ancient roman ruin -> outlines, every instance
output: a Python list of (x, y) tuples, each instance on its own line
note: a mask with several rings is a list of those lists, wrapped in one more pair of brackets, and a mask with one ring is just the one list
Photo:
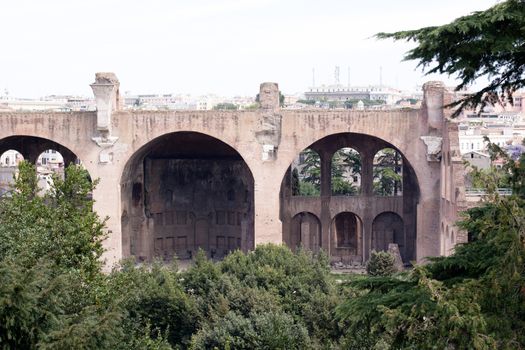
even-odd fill
[[(247, 251), (262, 243), (281, 243), (314, 251), (325, 250), (333, 262), (358, 263), (366, 261), (372, 249), (386, 250), (392, 242), (397, 244), (403, 261), (424, 261), (425, 257), (447, 254), (454, 245), (467, 240), (466, 235), (454, 226), (458, 210), (465, 207), (463, 167), (459, 150), (456, 125), (449, 117), (451, 112), (443, 107), (452, 97), (439, 81), (424, 84), (424, 100), (421, 109), (375, 110), (288, 110), (279, 108), (279, 89), (276, 83), (263, 83), (260, 87), (260, 109), (245, 111), (163, 111), (123, 110), (120, 105), (119, 82), (113, 73), (97, 73), (92, 87), (97, 105), (97, 112), (0, 112), (0, 153), (13, 148), (33, 163), (43, 150), (54, 149), (62, 154), (66, 164), (80, 159), (92, 178), (101, 180), (93, 195), (96, 211), (103, 217), (108, 217), (105, 261), (108, 267), (123, 258), (133, 256), (139, 261), (149, 261), (155, 257), (189, 259), (202, 247), (210, 257), (219, 259), (235, 249)], [(334, 155), (342, 149), (351, 149), (360, 160), (359, 174), (354, 174), (359, 188), (350, 195), (334, 194), (331, 174)], [(294, 189), (294, 160), (306, 149), (316, 153), (320, 165), (320, 182), (318, 195), (299, 195)], [(396, 155), (395, 172), (401, 180), (391, 192), (379, 194), (374, 190), (374, 173), (379, 153), (386, 149)]]

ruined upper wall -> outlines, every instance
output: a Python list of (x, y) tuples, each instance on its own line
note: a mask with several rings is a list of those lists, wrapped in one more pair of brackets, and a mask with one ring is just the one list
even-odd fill
[(441, 144), (438, 121), (443, 114), (440, 98), (441, 88), (434, 84), (426, 85), (424, 107), (420, 110), (361, 111), (337, 110), (287, 110), (279, 108), (278, 86), (274, 84), (262, 84), (260, 94), (261, 108), (253, 111), (150, 111), (118, 110), (118, 84), (113, 76), (105, 74), (97, 77), (92, 85), (97, 101), (97, 112), (56, 113), (52, 112), (0, 112), (0, 139), (15, 135), (35, 136), (48, 139), (65, 146), (81, 159), (93, 178), (100, 178), (100, 182), (94, 193), (96, 209), (102, 217), (109, 216), (108, 229), (112, 232), (106, 243), (110, 263), (122, 258), (121, 201), (119, 190), (126, 180), (127, 169), (137, 165), (151, 143), (161, 136), (182, 131), (202, 133), (218, 139), (235, 149), (246, 163), (253, 176), (255, 185), (254, 201), (255, 219), (255, 243), (282, 241), (281, 224), (279, 220), (279, 195), (281, 180), (294, 159), (301, 151), (320, 139), (334, 134), (349, 133), (369, 135), (390, 144), (401, 152), (414, 170), (420, 190), (417, 207), (418, 247), (417, 258), (439, 254), (439, 248), (435, 249), (436, 241), (439, 242), (439, 204)]

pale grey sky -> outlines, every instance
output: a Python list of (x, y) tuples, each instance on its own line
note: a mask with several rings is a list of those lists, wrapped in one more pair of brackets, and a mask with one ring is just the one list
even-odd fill
[(137, 93), (189, 93), (194, 94), (215, 93), (225, 95), (255, 95), (262, 81), (275, 81), (286, 94), (304, 91), (312, 83), (312, 68), (316, 69), (316, 83), (334, 83), (334, 66), (340, 66), (342, 83), (346, 84), (349, 65), (352, 85), (377, 84), (379, 80), (379, 67), (383, 66), (383, 83), (407, 89), (435, 77), (422, 77), (421, 70), (415, 70), (416, 62), (401, 62), (404, 53), (410, 46), (401, 42), (381, 41), (371, 38), (376, 32), (401, 30), (443, 24), (476, 10), (483, 10), (495, 4), (497, 0), (370, 0), (366, 1), (344, 0), (194, 0), (190, 1), (172, 0), (88, 0), (1, 0), (0, 9), (0, 89), (9, 88), (10, 95), (20, 97), (37, 97), (50, 94), (71, 94), (92, 95), (89, 86), (96, 71), (114, 71), (121, 81), (121, 90)]

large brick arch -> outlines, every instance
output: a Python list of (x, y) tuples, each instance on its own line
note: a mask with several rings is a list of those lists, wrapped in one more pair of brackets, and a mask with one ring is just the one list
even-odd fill
[[(288, 165), (283, 175), (280, 200), (280, 212), (284, 235), (294, 235), (286, 232), (295, 230), (290, 219), (300, 212), (308, 211), (314, 213), (321, 218), (324, 248), (335, 261), (352, 262), (367, 260), (371, 249), (372, 225), (373, 219), (379, 214), (385, 211), (393, 212), (403, 218), (409, 223), (408, 227), (409, 245), (402, 251), (411, 259), (415, 259), (418, 253), (417, 242), (419, 229), (417, 227), (417, 207), (420, 200), (420, 186), (415, 168), (399, 148), (389, 142), (374, 135), (350, 132), (337, 132), (325, 136), (306, 146), (320, 154), (321, 162), (321, 195), (317, 197), (310, 197), (294, 196), (290, 191), (290, 185), (286, 177), (290, 175), (288, 171), (292, 161)], [(361, 159), (361, 192), (354, 196), (341, 196), (333, 195), (331, 188), (331, 166), (333, 154), (342, 147), (350, 147), (359, 152)], [(391, 148), (399, 152), (403, 158), (403, 195), (391, 196), (379, 196), (373, 193), (373, 159), (377, 152), (386, 148)], [(363, 249), (357, 254), (339, 249), (328, 243), (334, 240), (332, 227), (333, 221), (337, 214), (342, 211), (355, 213), (362, 221), (364, 230)], [(302, 147), (303, 143), (298, 143), (298, 148)]]
[[(98, 74), (94, 89), (99, 110), (95, 112), (25, 112), (9, 111), (0, 113), (0, 139), (19, 135), (47, 139), (65, 147), (81, 159), (93, 178), (100, 178), (100, 183), (94, 192), (95, 208), (101, 216), (108, 216), (107, 226), (110, 234), (105, 242), (108, 252), (105, 257), (108, 267), (123, 257), (121, 214), (121, 185), (123, 175), (148, 143), (164, 135), (177, 132), (194, 132), (204, 134), (219, 140), (233, 148), (245, 162), (254, 180), (255, 243), (282, 242), (282, 223), (280, 219), (279, 192), (281, 181), (291, 162), (302, 150), (326, 137), (343, 133), (353, 133), (377, 138), (403, 154), (405, 162), (411, 170), (409, 176), (419, 189), (416, 206), (412, 201), (410, 215), (417, 216), (417, 223), (405, 222), (412, 231), (417, 227), (417, 261), (439, 254), (439, 219), (446, 216), (440, 204), (440, 148), (435, 145), (443, 138), (444, 151), (457, 140), (457, 135), (448, 141), (449, 131), (444, 120), (448, 112), (442, 108), (449, 96), (441, 83), (425, 83), (423, 107), (417, 110), (350, 111), (346, 110), (283, 110), (279, 108), (277, 84), (267, 83), (261, 85), (261, 108), (249, 111), (157, 111), (123, 110), (119, 107), (118, 86), (106, 95), (108, 84), (97, 85), (97, 81), (108, 74)], [(336, 213), (341, 205), (334, 200), (334, 206), (321, 215), (322, 225), (329, 226), (328, 219)], [(378, 210), (399, 212), (397, 207), (385, 199)], [(454, 202), (453, 194), (451, 190), (449, 201)], [(109, 82), (117, 79), (113, 74)], [(363, 217), (364, 223), (371, 221)]]
[[(350, 111), (327, 112), (311, 111), (292, 112), (286, 111), (283, 118), (283, 141), (280, 146), (281, 150), (286, 149), (286, 153), (281, 152), (279, 156), (282, 160), (284, 166), (280, 169), (282, 177), (286, 173), (287, 167), (300, 152), (319, 141), (325, 138), (339, 134), (347, 133), (360, 134), (380, 140), (391, 147), (399, 151), (411, 166), (418, 179), (428, 176), (425, 167), (419, 166), (423, 161), (426, 166), (426, 149), (424, 144), (418, 137), (423, 131), (421, 125), (422, 120), (419, 109), (409, 111), (368, 111), (364, 112)], [(291, 143), (290, 151), (285, 147), (286, 143)]]
[(253, 134), (247, 132), (257, 121), (257, 112), (222, 111), (140, 111), (136, 112), (118, 112), (113, 115), (115, 121), (119, 126), (117, 133), (120, 142), (129, 145), (120, 151), (119, 157), (123, 160), (120, 164), (120, 174), (122, 174), (129, 162), (153, 141), (167, 135), (180, 132), (191, 132), (209, 136), (233, 148), (243, 159), (253, 173), (260, 161), (254, 156), (256, 144), (253, 143)]
[[(367, 138), (377, 143), (372, 153), (375, 154), (382, 149), (387, 148), (391, 148), (399, 152), (402, 156), (404, 161), (411, 171), (414, 171), (408, 175), (414, 177), (415, 183), (419, 185), (418, 177), (425, 175), (421, 167), (415, 167), (411, 164), (417, 164), (421, 160), (415, 155), (414, 149), (410, 150), (406, 145), (397, 145), (393, 144), (387, 140), (383, 139), (376, 135), (372, 134), (357, 133), (353, 131), (344, 131), (342, 132), (334, 132), (323, 136), (314, 140), (309, 144), (305, 142), (300, 143), (295, 150), (296, 152), (292, 157), (288, 157), (289, 160), (288, 167), (300, 153), (306, 149), (311, 148), (318, 153), (316, 146), (318, 144), (324, 140), (333, 139), (337, 142), (337, 137), (342, 137), (346, 135), (354, 135)], [(361, 160), (363, 157), (362, 147), (359, 147), (357, 144), (348, 146), (344, 142), (340, 143), (334, 143), (328, 152), (333, 156), (334, 152), (335, 152), (343, 147), (349, 147), (355, 149), (360, 154)], [(284, 177), (288, 168), (287, 166), (282, 172), (282, 176)], [(412, 143), (412, 145), (415, 149), (418, 146)], [(424, 151), (423, 147), (420, 147), (422, 151)], [(420, 142), (420, 140), (416, 140), (415, 142)]]
[(200, 132), (176, 131), (158, 136), (139, 148), (128, 160), (123, 170), (120, 180), (122, 215), (121, 213), (122, 246), (124, 256), (133, 256), (139, 260), (150, 260), (154, 258), (164, 258), (171, 259), (174, 255), (182, 259), (191, 259), (199, 248), (204, 250), (210, 258), (222, 257), (230, 251), (236, 249), (249, 250), (254, 248), (254, 216), (253, 201), (254, 183), (252, 171), (239, 153), (229, 145), (214, 137)]
[[(74, 162), (77, 158), (82, 160), (75, 151), (70, 148), (76, 149), (75, 145), (66, 146), (61, 140), (54, 140), (34, 135), (29, 135), (14, 135), (5, 137), (0, 139), (0, 154), (1, 154), (8, 150), (12, 149), (17, 151), (23, 155), (26, 160), (34, 163), (41, 153), (49, 149), (55, 150), (61, 154), (64, 160), (65, 166)], [(89, 164), (83, 164), (90, 175)]]
[(143, 143), (134, 142), (133, 149), (126, 156), (126, 160), (122, 166), (122, 170), (119, 176), (119, 182), (122, 182), (125, 175), (136, 162), (143, 158), (153, 144), (165, 137), (172, 135), (176, 137), (177, 134), (189, 133), (206, 136), (215, 141), (223, 144), (230, 148), (238, 154), (246, 164), (253, 176), (252, 168), (256, 166), (253, 161), (251, 167), (247, 155), (243, 156), (244, 149), (235, 144), (235, 140), (233, 140), (223, 137), (218, 133), (208, 130), (202, 130), (202, 128), (191, 129), (177, 130), (178, 129), (170, 130), (164, 130), (150, 136), (152, 137)]

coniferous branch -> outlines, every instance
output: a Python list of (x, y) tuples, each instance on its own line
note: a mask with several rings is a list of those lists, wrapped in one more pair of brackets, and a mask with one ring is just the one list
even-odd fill
[(446, 25), (421, 28), (416, 30), (402, 31), (391, 33), (379, 33), (375, 36), (380, 39), (390, 38), (396, 40), (413, 41), (418, 45), (406, 53), (404, 60), (414, 60), (419, 61), (418, 65), (428, 74), (436, 73), (456, 76), (460, 81), (455, 90), (460, 91), (472, 85), (478, 78), (485, 77), (489, 79), (489, 84), (474, 93), (465, 96), (451, 103), (446, 107), (457, 107), (452, 116), (457, 116), (465, 109), (482, 108), (489, 105), (512, 103), (512, 97), (515, 91), (525, 86), (525, 2), (521, 0), (508, 0), (483, 11), (479, 11), (459, 18)]

